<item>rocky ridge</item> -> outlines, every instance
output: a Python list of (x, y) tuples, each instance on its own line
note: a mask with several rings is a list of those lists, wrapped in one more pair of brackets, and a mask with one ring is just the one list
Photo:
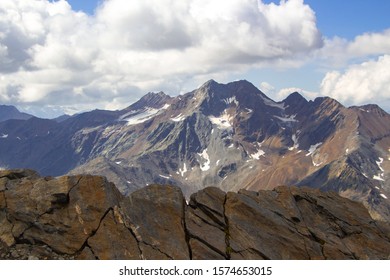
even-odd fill
[(244, 190), (226, 193), (217, 188), (208, 187), (192, 195), (189, 202), (186, 201), (180, 188), (167, 185), (151, 185), (136, 191), (128, 196), (124, 196), (103, 177), (84, 175), (57, 177), (40, 177), (36, 172), (29, 170), (0, 170), (0, 259), (7, 259), (388, 259), (390, 255), (390, 228), (388, 223), (373, 220), (363, 205), (341, 197), (335, 193), (303, 188), (279, 187), (273, 190), (255, 192)]

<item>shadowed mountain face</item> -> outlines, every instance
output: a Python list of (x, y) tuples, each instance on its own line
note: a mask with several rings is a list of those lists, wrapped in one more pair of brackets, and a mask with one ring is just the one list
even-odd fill
[(59, 123), (35, 118), (25, 121), (10, 120), (0, 123), (0, 166), (12, 168), (33, 168), (45, 175), (56, 175), (83, 173), (103, 175), (116, 184), (122, 193), (126, 194), (153, 183), (177, 185), (181, 188), (186, 197), (207, 186), (214, 186), (226, 191), (271, 189), (279, 185), (307, 186), (324, 190), (333, 190), (345, 197), (363, 202), (375, 219), (390, 220), (390, 182), (389, 178), (390, 164), (390, 116), (376, 105), (346, 108), (335, 100), (327, 97), (318, 98), (310, 102), (297, 93), (293, 93), (280, 103), (271, 100), (249, 82), (243, 81), (221, 84), (211, 80), (196, 90), (174, 98), (161, 93), (149, 93), (131, 106), (121, 111), (105, 111), (97, 110), (71, 117)]
[(32, 117), (34, 116), (24, 113), (22, 113), (16, 108), (14, 106), (0, 105), (0, 122), (12, 119), (15, 119), (26, 120)]
[(341, 197), (333, 192), (324, 192), (307, 188), (295, 188), (279, 187), (273, 190), (255, 192), (244, 190), (226, 193), (215, 187), (206, 188), (192, 195), (187, 204), (180, 188), (167, 185), (152, 185), (136, 191), (126, 197), (103, 177), (86, 175), (66, 176), (57, 178), (41, 177), (35, 172), (30, 170), (0, 171), (0, 259), (158, 259), (235, 259), (239, 260), (282, 259), (388, 259), (390, 250), (390, 229), (388, 223), (373, 220), (364, 205)]

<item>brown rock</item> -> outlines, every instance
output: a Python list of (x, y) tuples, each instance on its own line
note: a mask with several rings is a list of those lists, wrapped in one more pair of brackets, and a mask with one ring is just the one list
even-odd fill
[(303, 189), (291, 188), (292, 193), (297, 202), (297, 205), (305, 215), (304, 221), (315, 240), (316, 238), (323, 245), (324, 253), (324, 257), (330, 259), (375, 259), (388, 258), (390, 250), (389, 233), (383, 234), (382, 230), (371, 218), (366, 208), (362, 204), (343, 198), (332, 192), (326, 193), (311, 189)]
[(9, 247), (13, 245), (15, 242), (15, 240), (12, 234), (12, 225), (8, 220), (6, 216), (6, 212), (0, 210), (0, 241), (4, 243)]
[[(224, 209), (224, 205), (226, 194), (222, 191), (216, 188), (212, 188), (210, 187), (193, 194), (186, 212), (186, 225), (188, 233), (191, 237), (198, 239), (201, 242), (192, 241), (192, 244), (196, 244), (198, 246), (192, 247), (191, 245), (193, 258), (202, 259), (203, 256), (207, 251), (209, 256), (211, 251), (216, 251), (210, 255), (222, 257), (223, 256), (227, 259), (226, 250), (227, 247), (226, 242), (226, 231), (227, 227), (225, 222)], [(208, 247), (206, 251), (206, 246)]]
[(200, 241), (196, 239), (190, 239), (189, 243), (192, 251), (192, 259), (195, 260), (222, 260), (226, 259), (226, 256), (218, 253), (214, 250), (210, 248), (210, 244), (207, 244), (207, 245)]
[(158, 259), (164, 256), (170, 259), (189, 259), (189, 252), (184, 225), (184, 213), (185, 203), (183, 195), (179, 188), (170, 186), (165, 186), (151, 185), (135, 192), (121, 202), (121, 206), (126, 226), (131, 229), (139, 242), (142, 254), (145, 259)]
[(136, 240), (121, 220), (117, 220), (114, 214), (114, 210), (110, 210), (105, 216), (100, 225), (95, 235), (88, 239), (88, 243), (95, 257), (102, 260), (110, 260), (114, 259), (119, 260), (121, 259), (140, 260), (140, 250)]
[(276, 211), (268, 208), (275, 199), (276, 194), (264, 191), (255, 197), (242, 194), (228, 193), (225, 208), (225, 212), (228, 222), (228, 232), (232, 259), (308, 259), (309, 256), (305, 248), (304, 238), (296, 231), (293, 223)]
[(175, 187), (153, 185), (132, 193), (129, 197), (123, 197), (115, 187), (102, 177), (90, 176), (75, 176), (56, 178), (40, 178), (33, 171), (18, 171), (0, 172), (0, 258), (5, 259), (187, 259), (304, 259), (388, 259), (390, 255), (390, 227), (388, 223), (373, 221), (364, 206), (341, 197), (334, 193), (324, 193), (313, 189), (279, 187), (272, 191), (251, 192), (243, 190), (238, 193), (225, 193), (215, 188), (207, 188), (192, 195), (189, 205), (185, 204), (181, 190)]
[(30, 243), (41, 243), (46, 244), (58, 252), (66, 254), (74, 254), (80, 249), (89, 236), (90, 236), (96, 231), (103, 216), (108, 209), (119, 203), (119, 194), (115, 187), (107, 182), (104, 178), (100, 177), (85, 176), (63, 177), (57, 179), (33, 178), (19, 178), (19, 176), (8, 174), (12, 178), (17, 178), (10, 181), (7, 188), (6, 195), (8, 209), (9, 219), (17, 226), (13, 232), (17, 238), (29, 240)]
[(6, 202), (6, 200), (5, 196), (4, 191), (1, 191), (0, 194), (0, 209), (3, 209), (7, 207)]

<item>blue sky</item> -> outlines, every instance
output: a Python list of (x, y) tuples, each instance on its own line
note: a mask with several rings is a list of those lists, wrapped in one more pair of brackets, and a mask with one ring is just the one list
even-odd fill
[[(284, 1), (256, 0), (100, 0), (67, 1), (31, 0), (5, 0), (0, 2), (0, 93), (0, 104), (15, 104), (21, 109), (40, 116), (52, 116), (97, 108), (116, 109), (125, 107), (149, 91), (164, 91), (171, 95), (188, 92), (211, 78), (221, 82), (226, 82), (246, 78), (275, 100), (281, 100), (293, 91), (299, 91), (309, 99), (325, 95), (335, 98), (347, 106), (377, 103), (390, 112), (390, 39), (389, 0), (354, 1), (320, 0), (288, 0)], [(23, 15), (15, 19), (15, 14)]]

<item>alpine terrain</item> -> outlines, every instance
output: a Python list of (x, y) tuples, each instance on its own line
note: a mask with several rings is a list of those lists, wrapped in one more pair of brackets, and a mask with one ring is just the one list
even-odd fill
[(296, 92), (280, 102), (275, 102), (246, 80), (223, 84), (210, 80), (194, 91), (173, 98), (163, 93), (149, 93), (127, 108), (119, 111), (97, 110), (58, 120), (41, 119), (33, 117), (26, 120), (8, 119), (0, 122), (0, 166), (4, 168), (29, 168), (37, 170), (41, 175), (57, 176), (67, 174), (93, 174), (106, 176), (125, 195), (150, 184), (167, 184), (180, 187), (186, 197), (206, 187), (213, 186), (226, 192), (244, 189), (248, 191), (270, 190), (281, 185), (307, 187), (338, 192), (341, 196), (363, 202), (374, 219), (390, 221), (390, 173), (390, 115), (376, 105), (347, 108), (334, 99), (322, 97), (309, 101)]

